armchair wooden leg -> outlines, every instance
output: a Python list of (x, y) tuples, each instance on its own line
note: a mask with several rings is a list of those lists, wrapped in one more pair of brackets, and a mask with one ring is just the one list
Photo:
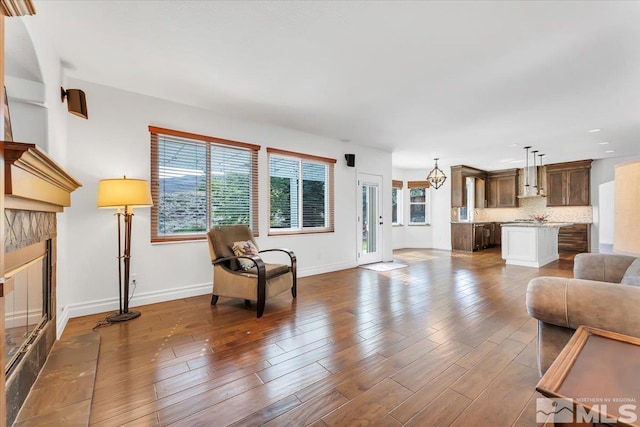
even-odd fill
[(262, 317), (265, 308), (266, 298), (266, 275), (264, 269), (259, 269), (258, 277), (257, 296), (257, 318)]
[(297, 297), (297, 262), (295, 258), (292, 260), (292, 264), (290, 270), (292, 274), (292, 287), (291, 289), (292, 297), (295, 298)]
[(218, 300), (219, 296), (215, 295), (212, 295), (211, 304), (212, 305), (216, 305)]
[(257, 302), (257, 318), (261, 318), (263, 315), (265, 307), (265, 300), (263, 299), (259, 299)]

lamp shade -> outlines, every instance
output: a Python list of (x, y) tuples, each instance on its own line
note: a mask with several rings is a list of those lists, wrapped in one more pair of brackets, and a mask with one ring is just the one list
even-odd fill
[(153, 206), (153, 203), (148, 181), (140, 179), (129, 179), (125, 177), (124, 178), (104, 179), (99, 181), (97, 206), (100, 208), (118, 208), (127, 206), (130, 207), (148, 207)]

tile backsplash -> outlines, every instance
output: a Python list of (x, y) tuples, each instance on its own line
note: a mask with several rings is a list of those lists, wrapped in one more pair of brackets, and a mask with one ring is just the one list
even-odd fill
[[(593, 223), (593, 210), (592, 206), (561, 207), (546, 207), (546, 198), (541, 197), (535, 198), (523, 198), (519, 200), (520, 208), (506, 208), (476, 209), (474, 221), (508, 222), (517, 219), (530, 219), (535, 215), (548, 215), (548, 221), (553, 222)], [(452, 211), (452, 218), (454, 216)]]

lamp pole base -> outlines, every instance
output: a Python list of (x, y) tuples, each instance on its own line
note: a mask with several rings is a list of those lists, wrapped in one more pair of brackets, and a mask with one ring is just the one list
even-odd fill
[(116, 323), (128, 321), (134, 319), (138, 317), (142, 314), (138, 311), (128, 311), (128, 312), (113, 314), (107, 317), (107, 321), (110, 323)]

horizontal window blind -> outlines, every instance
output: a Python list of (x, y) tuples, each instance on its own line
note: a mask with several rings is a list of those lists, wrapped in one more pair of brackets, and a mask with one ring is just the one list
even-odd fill
[(392, 188), (401, 189), (403, 189), (403, 181), (399, 180), (392, 180)]
[(334, 194), (333, 180), (335, 159), (332, 159), (268, 148), (270, 196), (269, 200), (270, 226), (270, 233), (287, 233), (330, 232), (334, 231)]
[(152, 209), (151, 232), (152, 242), (203, 239), (209, 228), (218, 225), (246, 224), (251, 228), (254, 235), (258, 235), (258, 190), (257, 167), (259, 146), (176, 131), (150, 127), (151, 135), (151, 186), (154, 205)]

